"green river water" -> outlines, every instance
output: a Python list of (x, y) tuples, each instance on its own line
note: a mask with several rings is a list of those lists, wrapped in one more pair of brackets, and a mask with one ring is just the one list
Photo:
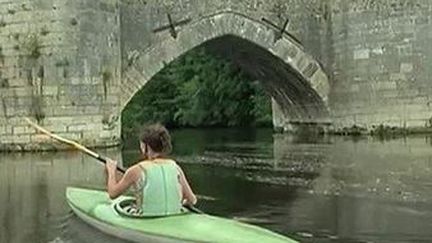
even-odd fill
[[(174, 148), (173, 156), (181, 163), (195, 191), (203, 197), (197, 207), (209, 213), (256, 224), (304, 242), (432, 242), (432, 139), (425, 136), (381, 140), (376, 138), (321, 137), (273, 135), (270, 129), (182, 129), (173, 132)], [(0, 154), (0, 242), (10, 243), (25, 242), (123, 242), (115, 238), (103, 234), (88, 226), (72, 214), (66, 203), (64, 194), (66, 186), (81, 186), (91, 188), (104, 188), (104, 171), (102, 166), (93, 159), (75, 151), (51, 153)], [(125, 165), (137, 160), (139, 156), (136, 143), (131, 141), (122, 149), (99, 150), (98, 152), (116, 159)]]

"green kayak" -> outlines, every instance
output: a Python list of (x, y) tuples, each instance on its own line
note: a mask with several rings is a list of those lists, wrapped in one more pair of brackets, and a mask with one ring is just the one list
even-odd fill
[(114, 208), (114, 204), (130, 197), (121, 197), (115, 200), (110, 200), (106, 192), (79, 188), (69, 187), (66, 192), (67, 201), (74, 212), (81, 219), (105, 233), (127, 240), (135, 242), (240, 242), (264, 242), (268, 243), (285, 242), (296, 242), (296, 241), (279, 234), (273, 232), (259, 227), (219, 217), (211, 216), (206, 214), (186, 213), (179, 215), (155, 218), (133, 218), (120, 215)]

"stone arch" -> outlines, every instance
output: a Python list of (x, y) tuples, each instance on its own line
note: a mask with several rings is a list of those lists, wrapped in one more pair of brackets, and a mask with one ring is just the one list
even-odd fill
[(263, 22), (255, 20), (234, 12), (222, 12), (209, 16), (203, 17), (181, 28), (176, 39), (172, 38), (168, 31), (157, 34), (158, 41), (142, 53), (137, 53), (133, 60), (129, 62), (123, 73), (121, 89), (121, 101), (120, 108), (123, 109), (136, 92), (142, 88), (147, 82), (167, 64), (188, 51), (204, 43), (210, 44), (215, 51), (230, 57), (247, 72), (262, 81), (263, 85), (273, 98), (273, 110), (283, 114), (274, 120), (276, 126), (285, 127), (290, 124), (303, 123), (328, 123), (330, 119), (327, 102), (330, 88), (328, 79), (318, 62), (305, 52), (300, 44), (286, 34), (277, 40), (275, 29)]

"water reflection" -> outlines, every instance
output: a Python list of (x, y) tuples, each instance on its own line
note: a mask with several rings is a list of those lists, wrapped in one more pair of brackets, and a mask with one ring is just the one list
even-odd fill
[[(1, 222), (0, 229), (0, 242), (48, 242), (59, 237), (66, 222), (69, 209), (66, 203), (64, 195), (66, 186), (101, 187), (103, 182), (103, 171), (101, 166), (87, 157), (74, 152), (61, 152), (63, 153), (2, 154), (0, 158), (0, 218)], [(108, 152), (118, 158), (118, 150), (115, 154)]]
[[(182, 130), (174, 133), (175, 157), (180, 161), (197, 192), (215, 200), (202, 200), (199, 205), (204, 211), (260, 225), (307, 242), (395, 242), (432, 241), (432, 234), (428, 231), (432, 225), (432, 182), (431, 171), (432, 161), (431, 138), (413, 137), (383, 141), (369, 138), (354, 140), (338, 137), (300, 137), (272, 135), (270, 130), (223, 130)], [(65, 188), (72, 185), (93, 188), (104, 188), (104, 176), (102, 167), (93, 159), (75, 152), (60, 152), (62, 153), (0, 154), (0, 242), (121, 242), (114, 238), (103, 234), (88, 226), (71, 214), (64, 197)], [(105, 150), (100, 152), (127, 164), (138, 159), (139, 155), (136, 148), (127, 151)]]
[(313, 144), (309, 142), (299, 141), (294, 142), (293, 138), (285, 136), (275, 136), (274, 151), (275, 159), (285, 167), (291, 167), (297, 163), (301, 165), (307, 171), (317, 171), (315, 178), (307, 180), (294, 202), (289, 208), (291, 212), (285, 218), (296, 221), (285, 225), (293, 225), (297, 232), (309, 232), (316, 240), (321, 234), (321, 239), (346, 241), (355, 239), (364, 241), (383, 242), (397, 242), (432, 241), (432, 234), (428, 232), (432, 222), (430, 210), (432, 206), (432, 191), (431, 164), (432, 152), (428, 138), (414, 137), (395, 139), (384, 141), (372, 138), (354, 140), (338, 137), (324, 137)]

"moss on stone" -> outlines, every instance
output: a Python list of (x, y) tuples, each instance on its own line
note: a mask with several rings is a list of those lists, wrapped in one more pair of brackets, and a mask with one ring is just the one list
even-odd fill
[(74, 26), (78, 24), (78, 22), (76, 18), (72, 18), (70, 22), (72, 26)]
[(411, 128), (403, 127), (392, 126), (381, 124), (376, 126), (372, 126), (370, 130), (366, 128), (354, 125), (351, 127), (344, 127), (340, 129), (329, 131), (330, 134), (345, 136), (365, 136), (367, 135), (377, 137), (381, 139), (392, 139), (392, 138), (404, 136), (416, 134), (427, 134), (432, 133), (432, 127), (424, 126), (426, 127), (409, 127)]
[(41, 32), (40, 32), (42, 36), (45, 36), (49, 34), (50, 32), (45, 25), (41, 30)]
[(7, 78), (4, 78), (0, 80), (0, 88), (8, 88), (10, 86), (9, 81)]
[(4, 57), (5, 57), (3, 53), (3, 49), (0, 45), (0, 63), (4, 63)]
[(22, 48), (30, 58), (34, 59), (38, 59), (41, 55), (41, 44), (39, 38), (36, 34), (30, 34), (21, 43)]
[(36, 39), (32, 40), (29, 44), (30, 44), (29, 48), (30, 52), (30, 57), (36, 59), (38, 59), (39, 58), (41, 54), (40, 50), (40, 46), (37, 40), (38, 39)]
[(103, 70), (101, 74), (102, 76), (102, 81), (104, 93), (104, 98), (106, 99), (107, 97), (108, 87), (110, 79), (111, 81), (112, 76), (111, 72), (108, 70)]
[(31, 103), (31, 111), (32, 115), (38, 122), (42, 121), (45, 117), (45, 113), (44, 113), (42, 108), (43, 102), (42, 97), (39, 95), (33, 95), (32, 98)]
[(365, 135), (369, 133), (367, 129), (366, 128), (355, 125), (354, 125), (350, 127), (343, 127), (342, 129), (338, 129), (333, 131), (330, 131), (330, 133), (338, 135), (347, 136), (356, 136)]
[(24, 3), (21, 5), (21, 8), (25, 11), (29, 11), (32, 9)]
[(63, 58), (63, 59), (56, 62), (55, 65), (57, 67), (64, 67), (69, 66), (69, 62), (67, 58)]

